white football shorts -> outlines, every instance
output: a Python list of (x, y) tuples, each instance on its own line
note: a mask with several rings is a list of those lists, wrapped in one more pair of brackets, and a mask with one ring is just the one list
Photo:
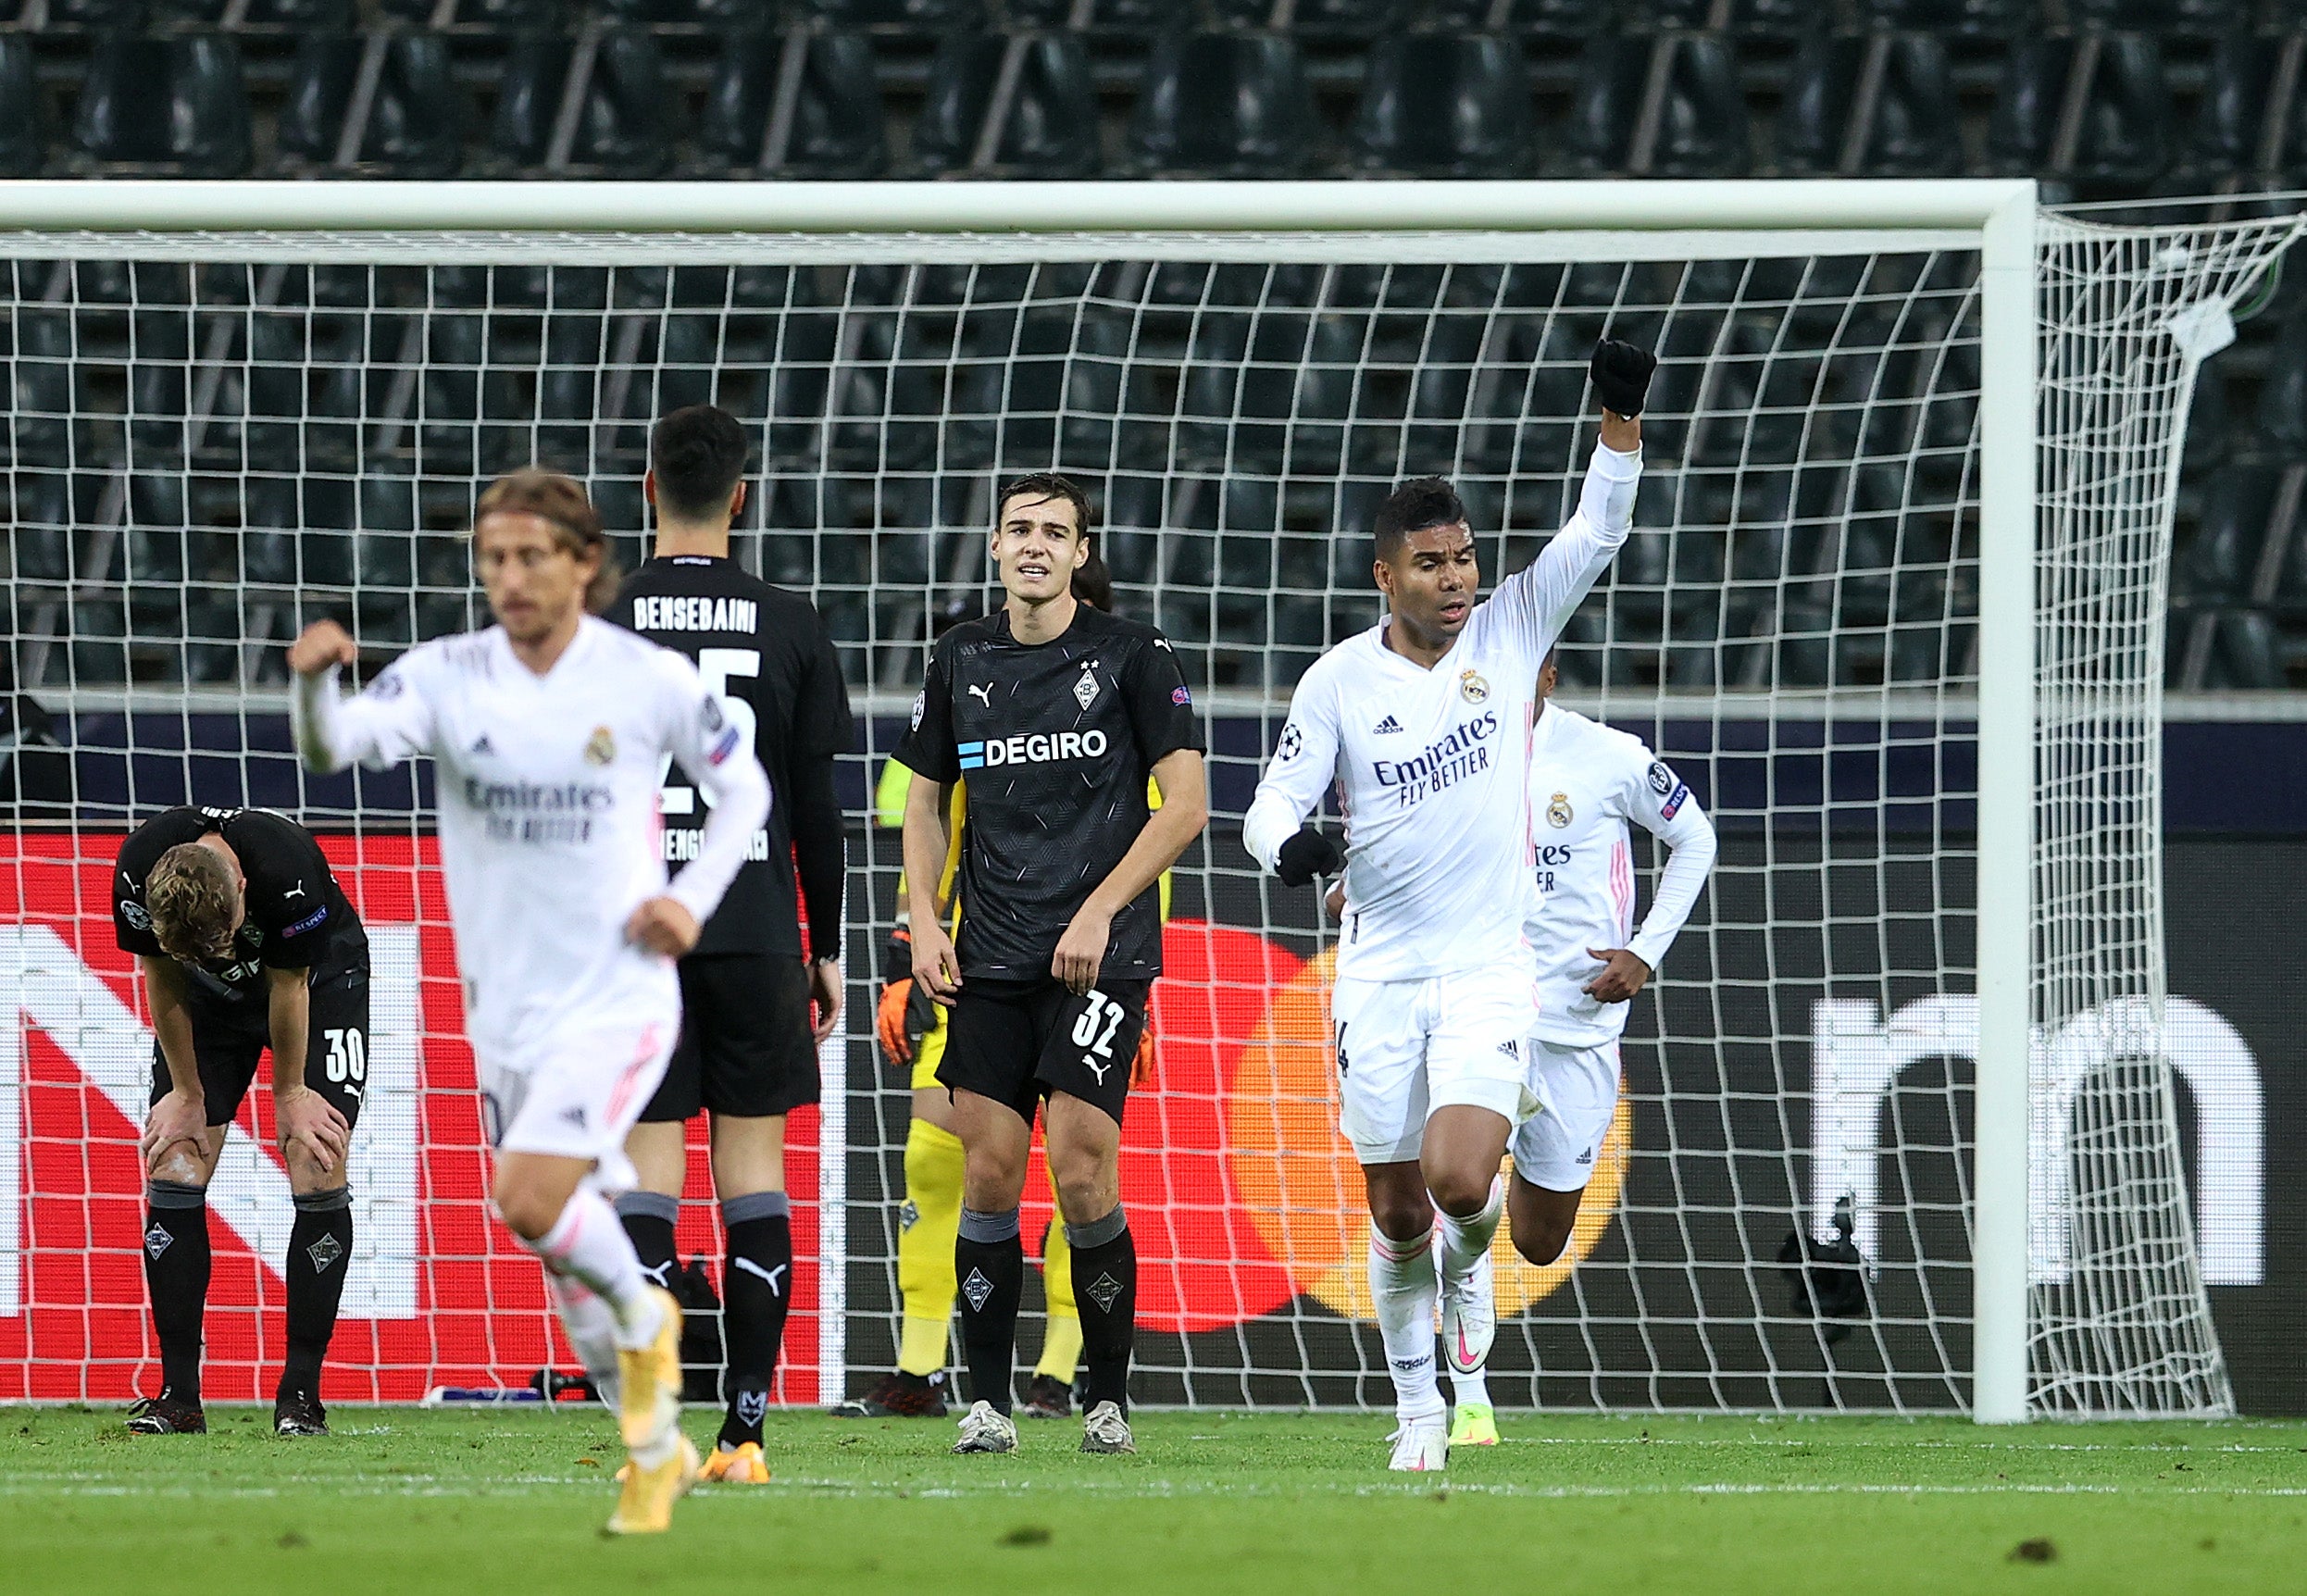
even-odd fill
[(680, 1031), (680, 1011), (677, 995), (671, 1003), (655, 1002), (578, 1013), (515, 1054), (482, 1054), (477, 1059), (485, 1129), (496, 1150), (592, 1160), (596, 1166), (585, 1184), (607, 1197), (632, 1189), (638, 1177), (624, 1150), (625, 1139), (661, 1082)]
[(1615, 1041), (1593, 1046), (1563, 1045), (1531, 1038), (1527, 1043), (1530, 1058), (1528, 1085), (1540, 1109), (1518, 1126), (1509, 1145), (1516, 1177), (1546, 1191), (1563, 1193), (1585, 1189), (1616, 1112), (1621, 1077), (1619, 1048)]
[(1489, 1109), (1515, 1123), (1534, 1110), (1524, 1050), (1536, 1010), (1534, 974), (1527, 952), (1481, 968), (1415, 979), (1383, 981), (1341, 979), (1335, 984), (1331, 1004), (1341, 1076), (1341, 1127), (1361, 1164), (1413, 1162), (1419, 1156), (1427, 1117), (1443, 1106), (1468, 1105)]

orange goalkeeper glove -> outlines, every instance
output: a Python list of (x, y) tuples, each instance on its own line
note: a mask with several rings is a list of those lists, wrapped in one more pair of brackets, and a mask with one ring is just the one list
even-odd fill
[(1141, 1089), (1150, 1084), (1155, 1073), (1156, 1062), (1155, 1027), (1152, 1009), (1149, 1005), (1146, 1020), (1133, 1061), (1130, 1082), (1133, 1089)]
[(885, 951), (884, 985), (877, 1010), (877, 1030), (881, 1046), (892, 1064), (903, 1066), (913, 1062), (920, 1038), (932, 1027), (934, 1001), (911, 977), (911, 943), (909, 932), (901, 927), (892, 932)]

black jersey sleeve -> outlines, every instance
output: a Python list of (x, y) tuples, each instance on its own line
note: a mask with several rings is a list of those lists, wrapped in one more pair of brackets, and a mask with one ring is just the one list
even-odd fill
[(954, 741), (952, 696), (953, 668), (948, 642), (941, 642), (931, 654), (921, 692), (915, 702), (909, 729), (895, 750), (894, 757), (920, 776), (944, 784), (957, 780), (961, 775), (958, 751)]
[(341, 908), (330, 867), (314, 836), (293, 820), (263, 811), (250, 810), (235, 819), (226, 838), (243, 861), (247, 917), (263, 932), (260, 957), (268, 967), (304, 970), (320, 960)]
[(1186, 749), (1204, 751), (1203, 729), (1181, 668), (1167, 641), (1157, 635), (1135, 652), (1126, 668), (1122, 685), (1139, 755), (1148, 768), (1171, 753)]
[(129, 836), (121, 845), (111, 883), (117, 946), (125, 953), (156, 957), (167, 957), (157, 941), (145, 903), (146, 880), (161, 852), (173, 843), (162, 840), (156, 829), (157, 822), (148, 822)]
[(854, 725), (838, 653), (822, 618), (817, 617), (808, 643), (792, 720), (792, 753), (796, 765), (808, 759), (828, 759), (854, 749)]

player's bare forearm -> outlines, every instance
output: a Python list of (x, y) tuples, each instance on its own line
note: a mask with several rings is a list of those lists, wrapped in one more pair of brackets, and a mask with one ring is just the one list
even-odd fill
[(139, 954), (139, 964), (151, 1010), (156, 1039), (158, 1042), (172, 1091), (198, 1103), (206, 1095), (199, 1079), (189, 1012), (184, 1004), (183, 974), (170, 958)]
[(1602, 411), (1600, 436), (1602, 444), (1616, 453), (1625, 454), (1636, 452), (1641, 448), (1642, 430), (1640, 418), (1622, 417), (1604, 406)]
[(327, 1177), (341, 1168), (349, 1140), (349, 1128), (340, 1111), (306, 1085), (310, 1033), (310, 1006), (306, 970), (268, 969), (268, 1017), (277, 1140), (293, 1176)]
[(937, 890), (950, 845), (948, 822), (951, 785), (917, 777), (907, 791), (903, 834), (915, 980), (940, 1004), (950, 1006), (960, 983), (959, 959), (942, 922)]
[(1202, 754), (1191, 750), (1177, 750), (1155, 764), (1153, 774), (1164, 799), (1163, 807), (1154, 812), (1120, 862), (1091, 893), (1066, 929), (1054, 953), (1051, 973), (1077, 994), (1090, 991), (1097, 981), (1109, 940), (1112, 920), (1119, 911), (1154, 885), (1207, 825), (1207, 797)]
[(305, 1087), (309, 1035), (309, 992), (306, 970), (268, 968), (268, 1044), (272, 1058), (272, 1087), (276, 1102)]

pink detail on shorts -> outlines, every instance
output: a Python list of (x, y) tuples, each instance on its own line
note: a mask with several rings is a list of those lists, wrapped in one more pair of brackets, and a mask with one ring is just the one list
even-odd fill
[(657, 1050), (656, 1038), (659, 1029), (652, 1024), (642, 1034), (635, 1054), (621, 1073), (612, 1092), (605, 1111), (608, 1122), (616, 1123), (630, 1097), (640, 1073), (655, 1055)]
[(1618, 938), (1622, 944), (1631, 930), (1635, 890), (1629, 846), (1623, 835), (1614, 845), (1609, 872), (1609, 888), (1614, 905)]

